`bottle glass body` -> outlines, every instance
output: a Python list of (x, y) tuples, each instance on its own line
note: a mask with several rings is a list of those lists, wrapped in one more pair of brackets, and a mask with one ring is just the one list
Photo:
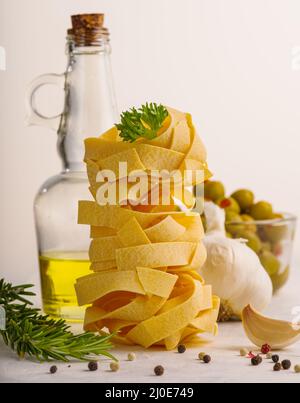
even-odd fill
[(46, 314), (56, 318), (61, 318), (72, 321), (82, 321), (85, 307), (78, 307), (74, 286), (76, 279), (90, 273), (89, 266), (88, 250), (90, 241), (89, 228), (77, 224), (78, 206), (78, 201), (91, 199), (84, 161), (84, 140), (88, 137), (96, 137), (111, 127), (116, 121), (117, 111), (112, 82), (110, 63), (110, 49), (107, 39), (101, 44), (97, 46), (79, 47), (67, 47), (70, 51), (66, 73), (61, 76), (65, 93), (65, 99), (64, 110), (59, 119), (58, 140), (58, 151), (64, 164), (62, 173), (47, 180), (42, 186), (35, 200), (34, 206), (39, 255), (39, 261), (41, 278), (43, 307)]

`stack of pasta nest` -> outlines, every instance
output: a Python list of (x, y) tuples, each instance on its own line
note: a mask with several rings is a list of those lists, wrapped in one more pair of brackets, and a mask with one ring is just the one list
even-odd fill
[[(113, 333), (116, 342), (132, 345), (140, 345), (146, 348), (155, 345), (163, 346), (169, 350), (175, 348), (179, 343), (191, 341), (196, 335), (207, 332), (215, 334), (217, 330), (217, 320), (219, 308), (219, 298), (213, 296), (211, 286), (205, 284), (198, 271), (206, 259), (206, 251), (203, 243), (204, 231), (200, 216), (189, 209), (195, 201), (188, 189), (211, 176), (206, 163), (206, 151), (194, 128), (190, 115), (168, 108), (169, 115), (160, 131), (159, 136), (152, 140), (141, 139), (132, 143), (121, 142), (117, 128), (113, 128), (98, 138), (87, 139), (85, 143), (86, 151), (85, 159), (90, 183), (90, 190), (96, 201), (79, 201), (79, 224), (91, 225), (91, 236), (90, 257), (92, 274), (77, 280), (76, 287), (79, 305), (89, 305), (86, 311), (84, 325), (85, 330), (98, 332), (102, 334)], [(127, 163), (127, 175), (136, 171), (143, 171), (149, 178), (151, 172), (159, 170), (189, 172), (203, 171), (202, 179), (192, 174), (179, 185), (184, 189), (181, 200), (173, 197), (169, 204), (162, 203), (162, 193), (155, 204), (150, 203), (146, 205), (134, 195), (132, 183), (125, 191), (119, 190), (118, 204), (101, 205), (97, 202), (100, 188), (99, 177), (104, 170), (114, 172), (118, 184), (127, 179), (120, 168), (120, 162)], [(150, 185), (149, 196), (157, 190), (157, 183)]]

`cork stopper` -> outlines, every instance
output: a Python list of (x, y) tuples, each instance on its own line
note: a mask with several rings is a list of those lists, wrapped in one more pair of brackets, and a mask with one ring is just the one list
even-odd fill
[(104, 14), (82, 14), (78, 15), (74, 15), (71, 17), (72, 21), (72, 25), (75, 32), (76, 31), (83, 29), (98, 29), (103, 27), (104, 21)]
[(72, 29), (71, 29), (74, 40), (75, 46), (98, 46), (102, 44), (104, 40), (108, 41), (109, 33), (107, 29), (103, 27), (104, 21), (104, 14), (81, 14), (79, 15), (74, 15), (71, 17), (72, 23)]

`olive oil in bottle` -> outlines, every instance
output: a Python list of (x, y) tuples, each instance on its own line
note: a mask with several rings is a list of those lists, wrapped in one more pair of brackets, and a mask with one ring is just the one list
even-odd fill
[(84, 313), (85, 307), (78, 307), (76, 296), (74, 292), (74, 284), (78, 278), (90, 274), (88, 257), (85, 252), (60, 252), (49, 253), (42, 255), (39, 259), (44, 311), (52, 317), (57, 318), (61, 318), (72, 321), (81, 321)]

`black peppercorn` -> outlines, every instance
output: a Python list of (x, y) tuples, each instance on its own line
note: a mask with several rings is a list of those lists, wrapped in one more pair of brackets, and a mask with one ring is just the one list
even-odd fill
[(209, 364), (211, 361), (211, 357), (209, 355), (205, 355), (203, 358), (203, 362), (206, 364)]
[(251, 360), (251, 362), (253, 366), (257, 366), (260, 365), (261, 362), (260, 361), (258, 357), (253, 357)]
[(164, 373), (164, 369), (160, 364), (158, 367), (157, 365), (154, 369), (154, 372), (156, 376), (162, 376)]
[(273, 371), (279, 372), (277, 371), (281, 371), (282, 368), (280, 363), (279, 362), (275, 364), (273, 369), (275, 370)]
[(263, 360), (261, 356), (259, 354), (256, 358), (259, 364), (261, 364)]
[(50, 373), (53, 374), (55, 374), (58, 370), (57, 366), (52, 366), (50, 369)]
[(179, 345), (178, 348), (178, 353), (181, 354), (185, 353), (186, 352), (186, 348), (185, 345)]
[(290, 360), (286, 360), (282, 361), (282, 365), (281, 363), (283, 369), (285, 370), (289, 370), (291, 368), (291, 364), (292, 365)]
[(277, 355), (273, 355), (272, 358), (272, 360), (274, 363), (278, 363), (280, 359), (281, 358)]
[(98, 366), (97, 362), (90, 362), (88, 365), (88, 369), (93, 372), (93, 371), (97, 371), (98, 370)]

